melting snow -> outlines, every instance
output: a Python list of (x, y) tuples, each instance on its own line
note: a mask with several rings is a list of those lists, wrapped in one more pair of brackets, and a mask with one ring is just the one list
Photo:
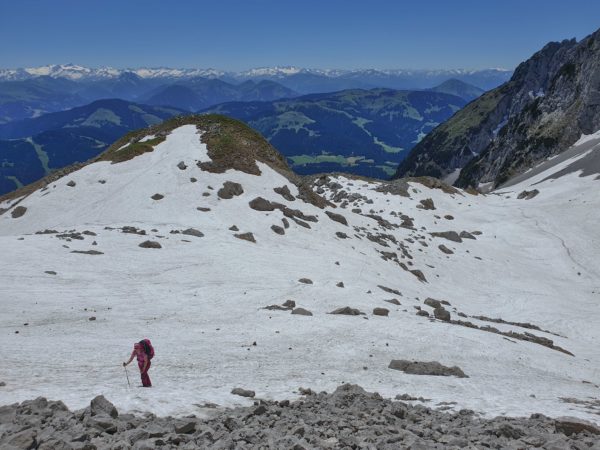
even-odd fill
[[(291, 398), (300, 386), (331, 391), (342, 382), (356, 383), (389, 397), (404, 393), (433, 399), (431, 403), (457, 401), (456, 409), (470, 408), (487, 415), (526, 415), (536, 412), (583, 417), (598, 422), (598, 417), (578, 406), (562, 402), (559, 397), (597, 397), (600, 354), (600, 277), (597, 225), (600, 214), (597, 181), (572, 174), (536, 186), (542, 193), (530, 200), (516, 200), (516, 194), (531, 185), (532, 180), (493, 195), (448, 194), (411, 182), (410, 198), (375, 191), (379, 183), (365, 183), (340, 176), (332, 179), (340, 186), (323, 186), (325, 196), (335, 202), (342, 189), (354, 198), (346, 208), (326, 208), (347, 218), (349, 227), (332, 220), (321, 209), (298, 200), (288, 201), (272, 190), (285, 185), (297, 196), (296, 186), (267, 166), (260, 163), (261, 177), (231, 170), (218, 175), (200, 170), (195, 163), (209, 158), (194, 126), (176, 128), (154, 151), (120, 164), (98, 161), (20, 200), (27, 213), (15, 220), (9, 212), (0, 216), (0, 381), (0, 405), (41, 396), (62, 400), (72, 408), (84, 407), (96, 394), (103, 394), (121, 409), (180, 415), (200, 412), (195, 405), (210, 402), (226, 405), (250, 402), (230, 394), (233, 387), (254, 389), (258, 397)], [(447, 300), (453, 320), (461, 313), (535, 324), (558, 335), (508, 325), (490, 324), (500, 329), (543, 336), (573, 353), (574, 357), (539, 345), (415, 315), (417, 306), (432, 312), (422, 301), (428, 297)], [(153, 389), (128, 389), (122, 362), (128, 358), (134, 340), (150, 337), (157, 351), (150, 373)], [(470, 378), (415, 376), (386, 368), (392, 359), (434, 360), (461, 368)], [(248, 202), (259, 196), (319, 218), (308, 230), (292, 221), (282, 237), (271, 230), (271, 225), (283, 225), (282, 211), (260, 212), (249, 208)], [(476, 238), (457, 243), (429, 236), (430, 231), (482, 231)], [(261, 309), (290, 299), (313, 313), (311, 317)], [(371, 211), (393, 224), (399, 224), (403, 213), (414, 218), (415, 229), (384, 227), (366, 215)], [(408, 268), (422, 270), (428, 282), (422, 282), (394, 262), (383, 260), (379, 251), (395, 252)], [(34, 233), (45, 229), (91, 231), (81, 240)], [(404, 245), (411, 257), (402, 257), (397, 245), (387, 240), (389, 248), (367, 238), (367, 234), (388, 234)], [(222, 200), (216, 194), (226, 180), (243, 185), (243, 194)], [(360, 309), (366, 316), (328, 315), (331, 310), (346, 306)], [(235, 238), (231, 226), (255, 234), (256, 244)], [(204, 238), (170, 233), (192, 227), (203, 232)], [(137, 244), (149, 239), (162, 243), (162, 249), (141, 249)], [(125, 225), (145, 229), (146, 236), (120, 232)], [(389, 318), (371, 315), (374, 307), (390, 308)], [(416, 208), (426, 198), (434, 200), (435, 211)], [(448, 256), (437, 248), (442, 243), (455, 252)], [(99, 256), (73, 253), (92, 249), (102, 252)], [(401, 291), (401, 296), (382, 291), (380, 285)], [(137, 385), (136, 367), (129, 366), (129, 376)], [(393, 297), (402, 302), (399, 307), (384, 301)], [(314, 284), (299, 283), (299, 278), (310, 278)], [(150, 199), (156, 192), (164, 196), (160, 201)], [(348, 239), (336, 237), (337, 232), (347, 233)]]

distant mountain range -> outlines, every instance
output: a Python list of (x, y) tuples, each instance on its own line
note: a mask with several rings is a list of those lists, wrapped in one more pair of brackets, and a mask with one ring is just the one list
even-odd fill
[[(433, 91), (400, 91), (386, 89), (350, 90), (327, 94), (313, 94), (296, 98), (267, 101), (226, 102), (202, 111), (217, 112), (244, 120), (267, 137), (286, 157), (296, 171), (303, 174), (330, 171), (344, 171), (372, 177), (388, 178), (410, 149), (434, 127), (448, 118), (466, 104), (467, 100), (454, 95)], [(209, 80), (196, 78), (158, 89), (148, 100), (156, 106), (115, 99), (100, 100), (65, 111), (43, 114), (39, 117), (14, 121), (0, 125), (0, 194), (8, 192), (72, 163), (85, 161), (95, 156), (128, 131), (158, 123), (169, 117), (188, 113), (190, 109), (223, 99), (239, 98), (250, 99), (290, 95), (291, 91), (272, 81), (249, 81), (235, 86), (215, 79)], [(71, 89), (73, 81), (39, 77), (28, 82), (56, 83)], [(476, 88), (453, 81), (453, 90), (471, 92)], [(125, 83), (123, 75), (116, 80)], [(443, 90), (449, 86), (441, 86), (435, 90)]]
[[(269, 102), (243, 102), (227, 103), (210, 108), (201, 112), (222, 114), (242, 120), (265, 136), (288, 160), (295, 172), (302, 174), (340, 171), (377, 178), (387, 178), (393, 174), (410, 149), (435, 127), (446, 120), (467, 103), (465, 99), (441, 92), (427, 91), (403, 91), (384, 89), (350, 90), (326, 94), (313, 94), (292, 99), (286, 99)], [(469, 87), (465, 85), (463, 89), (467, 91)]]
[(262, 100), (266, 101), (300, 95), (294, 91), (270, 80), (255, 81), (251, 80), (235, 84), (220, 80), (200, 77), (171, 80), (152, 78), (143, 78), (131, 72), (124, 72), (113, 78), (91, 80), (85, 79), (74, 81), (68, 78), (57, 78), (47, 75), (33, 77), (18, 81), (10, 81), (0, 82), (0, 124), (27, 118), (34, 118), (46, 113), (56, 112), (79, 106), (85, 105), (97, 100), (119, 98), (125, 100), (160, 106), (164, 105), (192, 111), (205, 108), (215, 104), (230, 101), (253, 101)]
[(590, 135), (600, 129), (600, 30), (580, 41), (570, 40), (550, 43), (517, 67), (510, 81), (476, 99), (446, 122), (438, 127), (417, 145), (399, 167), (395, 177), (428, 175), (446, 179), (461, 187), (486, 185), (490, 187), (500, 186), (508, 180), (568, 148), (584, 135)]
[(131, 130), (159, 123), (168, 118), (182, 113), (182, 111), (170, 108), (142, 105), (122, 100), (100, 100), (88, 105), (61, 112), (47, 114), (37, 118), (24, 120), (0, 126), (0, 156), (0, 195), (37, 180), (54, 171), (76, 162), (83, 162), (99, 154), (117, 139)]
[(250, 79), (282, 79), (304, 75), (308, 75), (331, 78), (352, 79), (361, 79), (366, 83), (395, 78), (402, 82), (419, 81), (404, 87), (417, 88), (431, 87), (451, 78), (455, 78), (478, 86), (485, 89), (497, 86), (510, 77), (512, 70), (494, 68), (477, 70), (461, 69), (419, 70), (395, 69), (390, 70), (358, 69), (351, 70), (298, 68), (293, 66), (257, 68), (239, 72), (225, 71), (210, 68), (206, 69), (156, 68), (134, 68), (120, 69), (108, 67), (92, 68), (71, 64), (59, 64), (27, 68), (7, 69), (0, 69), (0, 80), (5, 81), (23, 80), (39, 76), (49, 76), (55, 78), (64, 78), (76, 81), (94, 81), (118, 78), (124, 73), (132, 73), (144, 79), (180, 79), (200, 77), (208, 78), (231, 79), (244, 81)]

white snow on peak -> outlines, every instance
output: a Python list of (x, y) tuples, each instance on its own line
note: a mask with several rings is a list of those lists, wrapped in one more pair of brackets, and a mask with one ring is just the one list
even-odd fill
[[(337, 175), (317, 182), (316, 189), (335, 205), (322, 209), (298, 199), (285, 198), (273, 190), (286, 185), (295, 198), (299, 193), (293, 182), (261, 162), (259, 176), (232, 170), (217, 174), (202, 170), (197, 163), (210, 160), (197, 128), (188, 124), (175, 130), (153, 150), (123, 163), (95, 162), (15, 202), (0, 204), (0, 249), (0, 378), (7, 384), (0, 389), (0, 405), (40, 396), (63, 400), (71, 408), (85, 407), (96, 394), (103, 394), (121, 410), (152, 411), (160, 415), (202, 413), (193, 405), (211, 402), (223, 405), (250, 404), (248, 400), (229, 394), (233, 387), (253, 388), (259, 398), (293, 398), (299, 386), (330, 391), (343, 382), (357, 383), (388, 398), (402, 393), (430, 398), (429, 407), (444, 401), (488, 415), (527, 415), (538, 411), (550, 416), (577, 416), (598, 422), (598, 416), (581, 404), (567, 403), (560, 398), (587, 399), (597, 395), (600, 328), (599, 241), (595, 239), (600, 212), (597, 180), (572, 174), (534, 185), (541, 192), (531, 200), (516, 199), (521, 189), (533, 190), (532, 181), (488, 195), (452, 194), (410, 182), (405, 196), (385, 192), (386, 185)], [(150, 373), (154, 386), (151, 390), (129, 389), (120, 363), (128, 357), (133, 342), (149, 336), (157, 350)], [(469, 378), (408, 375), (387, 368), (392, 359), (435, 361), (462, 368)], [(416, 315), (417, 308), (434, 313), (423, 301), (428, 297), (448, 301), (451, 318), (515, 335), (504, 335)], [(262, 309), (290, 299), (312, 312), (312, 316), (291, 315), (289, 311)], [(522, 339), (525, 333), (548, 339), (575, 356)], [(282, 205), (271, 211), (258, 211), (248, 206), (257, 196)], [(217, 195), (226, 182), (240, 183), (243, 193), (228, 199)], [(475, 233), (456, 242), (429, 234), (447, 231)], [(327, 314), (346, 305), (366, 313), (357, 317)], [(160, 243), (161, 249), (139, 248), (146, 239)], [(374, 307), (388, 308), (389, 317), (374, 316)], [(326, 213), (342, 214), (348, 225), (332, 220)], [(189, 227), (203, 232), (201, 237), (181, 233)], [(234, 236), (251, 231), (255, 243)], [(122, 227), (137, 227), (144, 235), (123, 232)], [(295, 222), (292, 210), (299, 210), (305, 219)], [(481, 316), (514, 323), (488, 323)], [(424, 281), (404, 268), (423, 272)], [(541, 329), (524, 328), (516, 323), (531, 323)], [(423, 208), (431, 198), (436, 210)]]

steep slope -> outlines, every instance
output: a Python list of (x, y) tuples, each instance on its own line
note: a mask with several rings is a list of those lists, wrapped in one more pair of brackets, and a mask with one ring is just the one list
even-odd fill
[(278, 100), (273, 102), (227, 103), (210, 108), (204, 111), (228, 115), (244, 121), (262, 134), (285, 155), (295, 171), (302, 174), (342, 171), (386, 180), (411, 148), (434, 127), (445, 120), (466, 103), (463, 99), (449, 94), (419, 91), (399, 91), (384, 89), (350, 90), (326, 94), (314, 94), (293, 99)]
[(501, 184), (513, 176), (526, 170), (545, 158), (555, 155), (575, 142), (581, 134), (589, 134), (600, 128), (600, 107), (598, 102), (600, 73), (600, 30), (578, 42), (572, 40), (549, 44), (517, 68), (509, 82), (483, 95), (435, 130), (413, 149), (412, 154), (399, 166), (396, 176), (415, 175), (427, 175), (456, 178), (461, 169), (457, 182), (458, 186), (476, 186), (482, 183)]
[(65, 111), (47, 114), (34, 119), (11, 122), (0, 127), (0, 154), (0, 195), (14, 190), (22, 186), (33, 182), (54, 171), (77, 162), (84, 162), (98, 155), (123, 134), (131, 130), (158, 123), (182, 112), (173, 108), (156, 107), (113, 99), (97, 101), (91, 104)]
[[(331, 391), (342, 382), (357, 383), (388, 398), (402, 393), (429, 399), (428, 406), (454, 409), (469, 408), (486, 415), (568, 414), (596, 420), (598, 341), (598, 241), (593, 239), (600, 209), (594, 177), (566, 174), (556, 181), (541, 181), (563, 166), (494, 195), (471, 195), (431, 179), (374, 182), (341, 175), (298, 179), (289, 171), (283, 158), (263, 138), (238, 122), (215, 115), (176, 119), (124, 137), (93, 163), (0, 199), (0, 377), (7, 384), (0, 389), (0, 405), (41, 395), (61, 399), (72, 408), (85, 406), (97, 393), (103, 393), (121, 409), (183, 415), (203, 411), (194, 405), (251, 403), (230, 393), (233, 387), (253, 388), (259, 398), (290, 398), (300, 386)], [(120, 361), (128, 356), (132, 342), (149, 336), (157, 349), (151, 372), (153, 390), (128, 389)], [(437, 361), (446, 366), (458, 366), (469, 378), (409, 374), (388, 367), (392, 359)], [(516, 198), (534, 182), (539, 194)], [(292, 313), (299, 306), (311, 314)]]

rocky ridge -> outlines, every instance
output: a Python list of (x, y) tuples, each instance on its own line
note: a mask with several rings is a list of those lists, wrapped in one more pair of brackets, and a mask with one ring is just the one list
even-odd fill
[[(256, 400), (253, 406), (211, 411), (206, 419), (190, 416), (180, 418), (146, 415), (120, 414), (114, 406), (102, 396), (95, 397), (87, 408), (72, 412), (60, 401), (49, 401), (42, 397), (21, 403), (0, 407), (0, 446), (4, 449), (83, 449), (90, 450), (107, 448), (144, 450), (158, 448), (254, 449), (291, 448), (298, 450), (319, 448), (392, 449), (402, 448), (421, 449), (467, 449), (490, 448), (517, 449), (534, 447), (544, 449), (572, 448), (599, 449), (600, 428), (587, 422), (571, 418), (552, 419), (537, 413), (528, 418), (507, 418), (481, 419), (473, 411), (464, 409), (454, 413), (443, 412), (444, 405), (439, 405), (437, 410), (418, 404), (383, 399), (379, 394), (367, 392), (358, 385), (340, 385), (332, 394), (299, 388), (305, 397), (293, 402)], [(398, 399), (416, 400), (407, 394)]]
[(600, 128), (600, 30), (578, 42), (571, 40), (550, 43), (517, 67), (510, 81), (488, 92), (468, 105), (422, 140), (397, 170), (395, 177), (426, 175), (442, 178), (447, 177), (459, 187), (477, 186), (481, 183), (492, 183), (497, 186), (541, 161), (566, 149), (584, 134), (592, 134)]

